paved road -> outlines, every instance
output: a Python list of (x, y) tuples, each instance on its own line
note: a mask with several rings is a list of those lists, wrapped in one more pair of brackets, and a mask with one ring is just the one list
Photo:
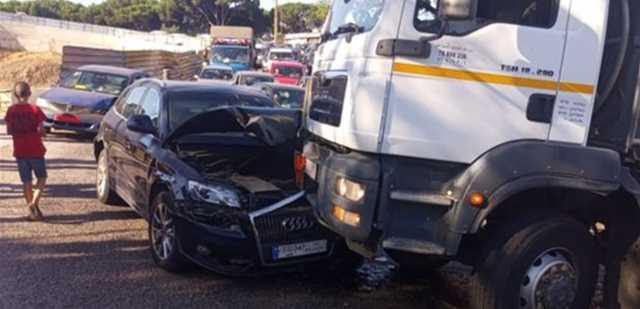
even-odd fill
[[(99, 204), (94, 198), (94, 164), (90, 143), (67, 136), (52, 136), (47, 138), (50, 185), (41, 207), (47, 218), (43, 223), (32, 223), (24, 221), (25, 207), (21, 195), (19, 181), (9, 145), (0, 146), (0, 308), (203, 308), (422, 308), (452, 308), (431, 295), (441, 295), (445, 285), (403, 280), (393, 283), (386, 289), (370, 294), (357, 293), (346, 275), (317, 272), (289, 274), (250, 279), (227, 278), (195, 269), (186, 274), (176, 275), (167, 273), (155, 267), (150, 257), (146, 233), (146, 223), (127, 208), (109, 207)], [(7, 140), (6, 136), (0, 135), (0, 143)], [(5, 131), (0, 122), (0, 133)]]

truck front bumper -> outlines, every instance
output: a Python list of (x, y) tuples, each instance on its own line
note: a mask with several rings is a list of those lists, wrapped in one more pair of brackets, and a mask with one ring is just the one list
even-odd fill
[[(345, 238), (352, 249), (364, 255), (375, 255), (380, 249), (402, 251), (427, 255), (455, 255), (457, 250), (462, 235), (453, 232), (449, 223), (455, 214), (453, 201), (448, 201), (442, 191), (451, 180), (467, 167), (460, 164), (376, 155), (353, 152), (339, 152), (328, 145), (311, 142), (305, 145), (304, 154), (307, 161), (305, 184), (308, 199), (321, 223)], [(364, 187), (364, 194), (361, 200), (353, 201), (343, 197), (338, 193), (337, 182), (341, 177)], [(358, 218), (347, 221), (341, 216), (346, 212)]]

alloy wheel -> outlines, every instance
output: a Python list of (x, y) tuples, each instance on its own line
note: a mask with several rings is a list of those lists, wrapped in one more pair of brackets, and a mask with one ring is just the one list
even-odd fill
[(155, 208), (151, 220), (151, 234), (153, 249), (156, 254), (161, 260), (165, 260), (171, 257), (175, 248), (175, 229), (173, 220), (170, 214), (169, 214), (167, 205), (163, 202), (160, 202)]

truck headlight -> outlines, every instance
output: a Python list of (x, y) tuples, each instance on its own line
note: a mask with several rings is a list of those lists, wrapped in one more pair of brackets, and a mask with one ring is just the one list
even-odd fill
[(349, 200), (353, 202), (358, 202), (362, 200), (365, 194), (366, 186), (362, 184), (346, 179), (345, 177), (339, 176), (336, 181), (336, 194), (339, 196)]
[(194, 181), (189, 181), (187, 186), (188, 188), (189, 196), (194, 200), (207, 203), (225, 206), (233, 208), (241, 208), (241, 203), (240, 198), (237, 192), (231, 189), (222, 186), (202, 184)]

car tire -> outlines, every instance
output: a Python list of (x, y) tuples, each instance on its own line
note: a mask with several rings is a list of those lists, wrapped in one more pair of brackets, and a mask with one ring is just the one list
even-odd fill
[(477, 266), (471, 284), (470, 306), (475, 309), (513, 309), (558, 308), (583, 309), (588, 308), (594, 292), (598, 271), (598, 258), (596, 242), (586, 226), (571, 218), (560, 215), (551, 214), (539, 216), (535, 215), (489, 234), (484, 246), (487, 250)]
[(106, 148), (99, 153), (97, 165), (96, 176), (96, 191), (97, 199), (101, 202), (106, 205), (120, 205), (122, 201), (115, 191), (111, 187), (111, 177), (109, 172), (108, 163), (108, 154)]
[(168, 192), (162, 191), (154, 198), (149, 210), (149, 216), (148, 233), (151, 249), (152, 258), (159, 267), (167, 271), (174, 273), (184, 271), (188, 265), (187, 261), (180, 251), (178, 236), (174, 218), (170, 210), (173, 200)]

